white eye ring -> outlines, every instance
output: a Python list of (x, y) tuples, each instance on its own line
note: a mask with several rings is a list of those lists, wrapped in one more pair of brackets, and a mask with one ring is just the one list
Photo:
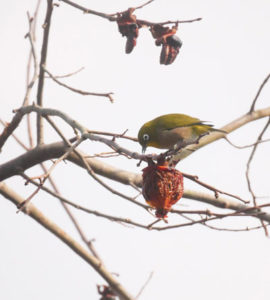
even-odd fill
[(144, 134), (143, 136), (143, 140), (146, 141), (148, 141), (150, 137), (149, 136), (148, 134)]

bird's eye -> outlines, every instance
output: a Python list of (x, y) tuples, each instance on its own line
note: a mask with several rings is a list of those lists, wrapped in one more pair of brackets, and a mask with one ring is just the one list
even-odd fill
[(143, 136), (143, 140), (146, 141), (150, 140), (149, 139), (149, 135), (148, 134), (144, 134)]

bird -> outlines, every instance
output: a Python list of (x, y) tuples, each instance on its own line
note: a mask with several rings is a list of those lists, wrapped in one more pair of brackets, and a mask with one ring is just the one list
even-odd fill
[(225, 131), (218, 129), (213, 128), (213, 125), (209, 124), (205, 121), (201, 121), (200, 119), (189, 116), (185, 114), (175, 113), (170, 114), (162, 115), (152, 120), (145, 123), (140, 129), (138, 133), (138, 140), (142, 147), (142, 153), (146, 153), (145, 152), (148, 146), (154, 147), (160, 149), (168, 149), (172, 150), (177, 148), (180, 149), (185, 147), (188, 145), (198, 143), (199, 139), (203, 136), (212, 132), (217, 132), (226, 133)]

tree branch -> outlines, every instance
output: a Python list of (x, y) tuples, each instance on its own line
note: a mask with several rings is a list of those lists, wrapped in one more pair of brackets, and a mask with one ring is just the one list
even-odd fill
[[(4, 180), (13, 176), (19, 175), (26, 170), (42, 162), (50, 159), (57, 158), (66, 153), (68, 147), (65, 142), (58, 142), (47, 145), (42, 145), (4, 164), (0, 165), (0, 181)], [(140, 187), (142, 186), (142, 175), (116, 168), (108, 164), (92, 158), (89, 158), (85, 160), (97, 174), (121, 183), (128, 185)], [(230, 199), (221, 197), (217, 198), (213, 195), (194, 191), (185, 190), (183, 197), (185, 198), (207, 203), (220, 208), (231, 209), (237, 211), (244, 211), (250, 209), (250, 207)], [(84, 164), (75, 153), (71, 153), (66, 159), (85, 169)], [(256, 209), (257, 217), (270, 223), (270, 214), (268, 214)], [(83, 157), (86, 154), (80, 152)], [(250, 211), (248, 211), (249, 215)]]
[[(222, 126), (221, 130), (228, 132), (226, 133), (230, 133), (247, 124), (256, 120), (266, 117), (270, 116), (270, 107), (266, 107), (266, 108), (254, 111), (250, 113), (245, 114), (242, 116), (234, 120), (223, 127)], [(197, 150), (207, 145), (224, 137), (225, 134), (220, 132), (213, 132), (206, 136), (205, 136), (201, 139), (199, 144), (195, 144), (190, 146), (188, 146), (188, 149), (184, 149), (175, 155), (174, 155), (172, 160), (173, 162), (177, 162), (187, 157)]]
[(44, 71), (49, 75), (49, 77), (59, 85), (64, 87), (76, 93), (78, 93), (85, 96), (89, 95), (92, 96), (107, 97), (110, 101), (112, 104), (114, 101), (114, 100), (112, 96), (113, 93), (112, 92), (106, 93), (97, 93), (80, 90), (69, 86), (70, 85), (65, 84), (60, 81), (54, 76), (43, 66)]
[(260, 86), (256, 95), (251, 106), (249, 113), (252, 113), (254, 111), (255, 105), (260, 95), (262, 90), (266, 84), (270, 77), (270, 74), (268, 74), (266, 78), (264, 80)]
[[(44, 32), (42, 46), (41, 52), (41, 56), (39, 70), (39, 77), (37, 95), (37, 104), (42, 107), (43, 105), (43, 99), (44, 81), (45, 73), (42, 65), (46, 65), (48, 46), (49, 34), (50, 30), (51, 18), (53, 10), (53, 1), (51, 0), (47, 0), (47, 10), (44, 25), (43, 23)], [(37, 118), (37, 144), (40, 144), (44, 142), (43, 121), (40, 115), (38, 115)]]
[[(49, 219), (40, 211), (32, 204), (30, 203), (27, 208), (27, 214), (61, 240), (72, 250), (96, 270), (99, 275), (108, 283), (115, 292), (119, 295), (120, 299), (126, 300), (130, 300), (134, 299), (115, 278), (108, 271), (97, 259), (86, 250), (70, 236), (56, 224)], [(16, 193), (5, 184), (0, 182), (0, 193), (18, 207), (22, 204), (24, 200), (21, 196)]]
[[(2, 181), (13, 176), (15, 176), (36, 165), (47, 160), (58, 158), (66, 152), (69, 148), (65, 142), (57, 142), (51, 144), (45, 145), (41, 145), (1, 165), (0, 166), (0, 181)], [(86, 158), (87, 162), (96, 173), (107, 178), (117, 181), (124, 184), (128, 185), (132, 184), (136, 186), (141, 186), (141, 175), (123, 170), (117, 168), (93, 158)], [(82, 161), (78, 157), (75, 153), (71, 153), (66, 159), (70, 161), (81, 167), (85, 167)], [(73, 142), (77, 140), (77, 137), (69, 140)], [(86, 154), (78, 150), (82, 156), (86, 156)]]

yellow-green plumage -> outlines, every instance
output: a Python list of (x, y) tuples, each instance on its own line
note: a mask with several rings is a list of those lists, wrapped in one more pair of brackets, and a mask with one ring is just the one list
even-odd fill
[(184, 114), (166, 114), (158, 117), (144, 124), (139, 131), (138, 135), (138, 139), (143, 148), (143, 152), (145, 151), (146, 147), (150, 146), (162, 149), (173, 149), (176, 144), (185, 146), (186, 145), (196, 141), (198, 137), (212, 131), (219, 131), (224, 133), (224, 131), (212, 128), (214, 125), (207, 124), (203, 121), (189, 116)]

